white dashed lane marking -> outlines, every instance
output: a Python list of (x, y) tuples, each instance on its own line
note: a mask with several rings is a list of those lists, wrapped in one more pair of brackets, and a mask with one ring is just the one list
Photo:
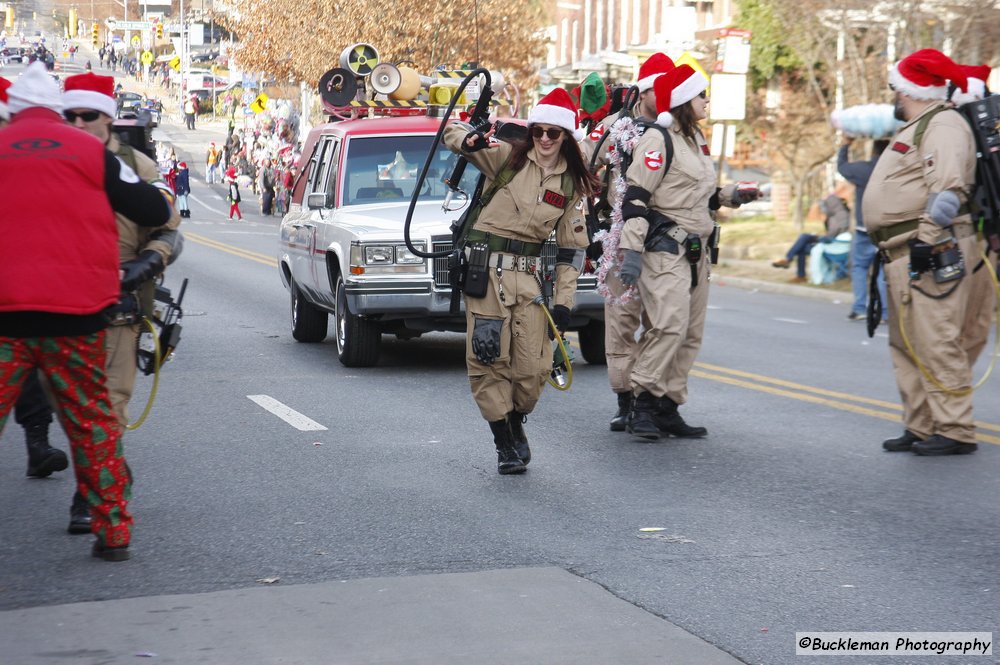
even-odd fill
[(248, 395), (247, 398), (254, 402), (266, 410), (280, 418), (297, 429), (303, 431), (316, 431), (327, 430), (328, 428), (322, 425), (273, 398), (267, 395)]
[(774, 321), (794, 324), (805, 325), (809, 323), (804, 320), (793, 319), (789, 318), (773, 318)]

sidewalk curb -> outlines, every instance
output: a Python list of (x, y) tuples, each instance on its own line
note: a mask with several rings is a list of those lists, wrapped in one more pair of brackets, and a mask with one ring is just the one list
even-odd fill
[(852, 295), (848, 292), (832, 291), (805, 286), (778, 283), (750, 278), (721, 276), (716, 274), (712, 276), (712, 285), (720, 287), (732, 286), (746, 290), (810, 298), (817, 300), (823, 300), (835, 304), (850, 304)]

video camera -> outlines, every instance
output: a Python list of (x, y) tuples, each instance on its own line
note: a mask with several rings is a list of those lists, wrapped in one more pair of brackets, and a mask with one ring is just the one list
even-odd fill
[(120, 118), (113, 120), (112, 129), (119, 137), (122, 142), (143, 153), (155, 161), (156, 157), (154, 142), (152, 138), (152, 120), (149, 112), (140, 110), (131, 118)]

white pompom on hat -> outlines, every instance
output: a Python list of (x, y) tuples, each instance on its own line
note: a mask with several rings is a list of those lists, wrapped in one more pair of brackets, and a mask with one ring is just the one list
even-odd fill
[(964, 93), (956, 88), (952, 96), (952, 102), (958, 106), (974, 101), (981, 100), (986, 96), (986, 84), (991, 73), (991, 68), (987, 65), (972, 66), (970, 65), (958, 65), (967, 76), (967, 89)]
[(8, 106), (11, 114), (15, 114), (26, 109), (34, 107), (46, 108), (60, 114), (63, 109), (60, 90), (58, 85), (49, 73), (43, 63), (36, 61), (28, 66), (8, 90)]
[(570, 133), (576, 141), (582, 140), (585, 134), (578, 128), (576, 106), (568, 92), (562, 88), (555, 88), (541, 99), (531, 110), (528, 115), (527, 122), (529, 126), (538, 123), (553, 125), (564, 129)]
[(687, 64), (683, 64), (657, 79), (654, 85), (658, 114), (655, 123), (665, 128), (672, 126), (673, 120), (670, 110), (678, 107), (690, 101), (707, 89), (708, 83), (706, 78)]
[(922, 49), (911, 54), (895, 65), (889, 74), (889, 83), (897, 91), (915, 100), (924, 101), (943, 101), (947, 99), (949, 80), (965, 93), (967, 89), (967, 76), (958, 64), (939, 51), (932, 49)]
[(638, 76), (637, 86), (640, 93), (648, 90), (652, 88), (655, 80), (662, 75), (675, 69), (675, 64), (670, 58), (661, 52), (657, 52), (652, 55), (640, 66)]
[(115, 82), (113, 77), (103, 76), (90, 72), (65, 78), (64, 85), (63, 104), (66, 109), (82, 108), (95, 110), (114, 118), (117, 114), (117, 103), (114, 97), (114, 90)]
[(0, 77), (0, 119), (5, 120), (10, 120), (10, 112), (7, 104), (8, 100), (8, 95), (7, 91), (11, 84), (9, 80), (3, 77)]

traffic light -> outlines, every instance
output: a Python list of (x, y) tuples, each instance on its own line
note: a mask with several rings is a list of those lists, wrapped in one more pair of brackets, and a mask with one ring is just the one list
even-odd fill
[(155, 27), (155, 35), (157, 39), (162, 39), (164, 35), (164, 29), (162, 23), (157, 23)]
[(95, 47), (99, 45), (100, 37), (99, 30), (100, 32), (99, 24), (95, 22), (92, 25), (92, 42)]

